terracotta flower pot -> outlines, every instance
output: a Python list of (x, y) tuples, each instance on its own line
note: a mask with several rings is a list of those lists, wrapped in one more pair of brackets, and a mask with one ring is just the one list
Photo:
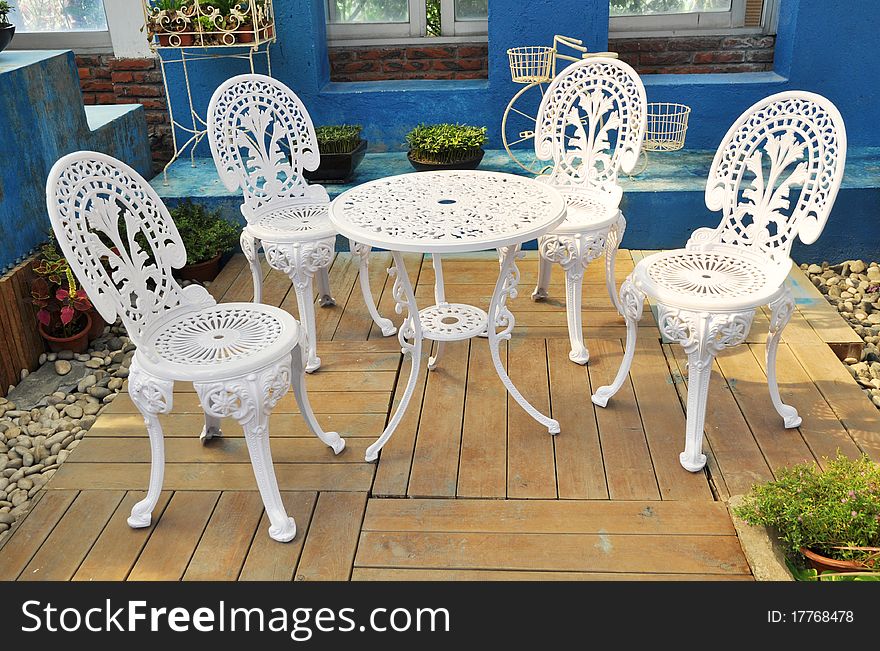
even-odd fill
[(185, 266), (174, 273), (179, 279), (203, 282), (213, 280), (218, 274), (220, 270), (220, 265), (221, 253), (206, 261)]
[(96, 309), (93, 308), (87, 313), (91, 320), (91, 325), (89, 331), (89, 340), (94, 339), (103, 334), (103, 330), (107, 324)]
[(855, 572), (864, 571), (867, 569), (864, 564), (853, 560), (840, 560), (827, 557), (804, 547), (800, 549), (801, 554), (806, 558), (810, 566), (820, 574), (824, 571), (843, 572)]
[(235, 33), (236, 41), (240, 43), (250, 43), (254, 41), (254, 26), (251, 24), (243, 24)]
[(75, 353), (82, 353), (87, 349), (90, 339), (90, 332), (92, 325), (92, 320), (88, 312), (84, 312), (83, 315), (86, 320), (86, 325), (80, 332), (70, 337), (54, 337), (46, 332), (42, 323), (38, 323), (38, 328), (41, 335), (48, 345), (52, 352), (57, 352), (69, 350)]

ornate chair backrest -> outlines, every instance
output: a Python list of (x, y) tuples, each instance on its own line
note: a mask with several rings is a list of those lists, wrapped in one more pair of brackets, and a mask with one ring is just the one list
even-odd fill
[(249, 222), (257, 215), (275, 206), (299, 202), (324, 202), (329, 200), (326, 190), (319, 185), (309, 185), (303, 175), (303, 170), (315, 170), (321, 161), (314, 126), (308, 113), (299, 98), (283, 83), (264, 75), (246, 74), (230, 78), (217, 88), (209, 103), (207, 126), (210, 147), (220, 178), (229, 190), (240, 189), (244, 194), (243, 214)]
[(842, 117), (831, 101), (819, 95), (802, 91), (788, 91), (765, 98), (746, 110), (731, 127), (718, 148), (710, 170), (705, 193), (706, 206), (711, 210), (722, 211), (722, 221), (716, 229), (700, 229), (692, 235), (687, 247), (696, 248), (720, 244), (740, 247), (788, 270), (790, 249), (796, 235), (806, 244), (814, 242), (821, 234), (834, 202), (843, 177), (846, 152), (846, 135)]
[(172, 276), (172, 268), (181, 268), (186, 262), (186, 251), (175, 224), (155, 190), (131, 167), (105, 154), (81, 150), (65, 156), (56, 162), (49, 174), (46, 189), (47, 208), (52, 226), (59, 245), (72, 270), (101, 316), (110, 324), (121, 318), (131, 339), (138, 346), (151, 324), (172, 310), (213, 304), (214, 300), (202, 286), (193, 285), (183, 289)]
[(647, 108), (645, 89), (636, 71), (623, 60), (595, 57), (575, 62), (559, 73), (550, 84), (541, 103), (536, 124), (535, 151), (539, 160), (553, 160), (553, 169), (545, 180), (556, 185), (578, 185), (614, 194), (618, 201), (622, 193), (617, 183), (618, 174), (631, 172), (638, 159), (646, 130)]

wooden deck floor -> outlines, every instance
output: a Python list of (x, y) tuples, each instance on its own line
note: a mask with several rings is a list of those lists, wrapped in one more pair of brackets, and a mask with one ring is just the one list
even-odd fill
[[(680, 348), (663, 343), (647, 309), (631, 378), (607, 409), (595, 409), (589, 401), (590, 390), (611, 380), (622, 355), (623, 323), (606, 297), (600, 264), (589, 270), (584, 292), (584, 325), (592, 360), (586, 368), (569, 363), (561, 273), (555, 269), (550, 302), (534, 304), (526, 297), (538, 266), (533, 253), (522, 262), (523, 295), (512, 304), (518, 327), (504, 353), (510, 376), (531, 402), (560, 421), (562, 433), (552, 438), (508, 397), (493, 371), (485, 339), (449, 344), (439, 369), (422, 372), (409, 412), (375, 465), (363, 462), (364, 449), (380, 434), (409, 372), (395, 337), (383, 338), (370, 321), (357, 285), (356, 268), (348, 254), (338, 254), (330, 274), (337, 307), (318, 309), (320, 370), (308, 378), (310, 397), (323, 427), (343, 433), (348, 447), (337, 457), (305, 430), (290, 394), (281, 401), (271, 419), (272, 450), (280, 488), (299, 529), (294, 542), (284, 545), (271, 541), (239, 426), (224, 422), (224, 437), (202, 447), (197, 438), (203, 422), (192, 386), (176, 386), (174, 413), (164, 418), (167, 462), (164, 492), (149, 529), (130, 530), (124, 520), (148, 483), (149, 448), (142, 420), (128, 397), (121, 394), (101, 416), (0, 552), (0, 579), (108, 580), (535, 579), (747, 579), (752, 578), (723, 502), (783, 466), (835, 454), (865, 452), (880, 461), (880, 418), (835, 355), (853, 352), (859, 340), (798, 271), (791, 276), (799, 307), (779, 350), (782, 397), (800, 410), (803, 426), (785, 431), (769, 402), (763, 358), (767, 317), (759, 314), (747, 344), (722, 354), (714, 366), (706, 428), (707, 470), (692, 475), (679, 466), (687, 386), (685, 360)], [(448, 299), (487, 305), (498, 261), (489, 253), (445, 260)], [(241, 256), (231, 260), (211, 288), (219, 300), (251, 300), (251, 277)], [(385, 271), (391, 256), (376, 252), (370, 277), (382, 313), (396, 319)], [(264, 300), (297, 312), (288, 279), (273, 271), (264, 282)], [(420, 298), (432, 296), (431, 260), (413, 254), (406, 261)], [(627, 275), (642, 252), (623, 251), (618, 260), (618, 281)]]

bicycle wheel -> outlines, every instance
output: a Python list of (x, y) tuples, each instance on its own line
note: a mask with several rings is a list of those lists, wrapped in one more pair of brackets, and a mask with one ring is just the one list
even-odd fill
[(511, 99), (504, 112), (502, 122), (502, 136), (505, 149), (512, 160), (524, 170), (533, 174), (539, 174), (546, 167), (546, 163), (537, 159), (534, 150), (534, 139), (537, 115), (545, 89), (545, 83), (531, 83), (520, 89)]

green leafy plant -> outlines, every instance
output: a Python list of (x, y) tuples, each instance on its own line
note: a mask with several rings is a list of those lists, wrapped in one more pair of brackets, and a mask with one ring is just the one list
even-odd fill
[(75, 277), (67, 261), (58, 251), (54, 243), (42, 245), (40, 255), (33, 268), (36, 277), (31, 284), (32, 303), (38, 307), (37, 319), (48, 335), (63, 338), (72, 337), (86, 328), (87, 321), (83, 314), (91, 310), (92, 306), (84, 290), (78, 288)]
[(187, 252), (187, 264), (195, 264), (207, 261), (232, 249), (238, 241), (240, 234), (239, 227), (223, 218), (219, 210), (209, 210), (203, 205), (187, 200), (179, 203), (170, 213), (179, 231)]
[(191, 0), (156, 0), (151, 4), (157, 10), (171, 13), (179, 11), (191, 4)]
[(839, 453), (836, 458), (828, 461), (824, 472), (814, 464), (801, 464), (780, 470), (775, 481), (755, 485), (735, 513), (747, 522), (774, 528), (790, 556), (797, 557), (801, 548), (808, 548), (829, 558), (860, 561), (867, 569), (880, 569), (880, 467), (865, 456), (853, 461)]
[(316, 133), (320, 154), (345, 154), (350, 153), (358, 147), (361, 141), (362, 126), (358, 125), (329, 125), (321, 126), (316, 128)]
[(420, 124), (407, 134), (406, 139), (410, 147), (410, 157), (419, 162), (430, 163), (451, 164), (470, 159), (478, 154), (483, 144), (487, 141), (486, 128), (466, 125), (445, 123), (430, 125)]
[(8, 15), (14, 8), (14, 6), (5, 1), (0, 0), (0, 24), (5, 25), (9, 25), (8, 19)]

